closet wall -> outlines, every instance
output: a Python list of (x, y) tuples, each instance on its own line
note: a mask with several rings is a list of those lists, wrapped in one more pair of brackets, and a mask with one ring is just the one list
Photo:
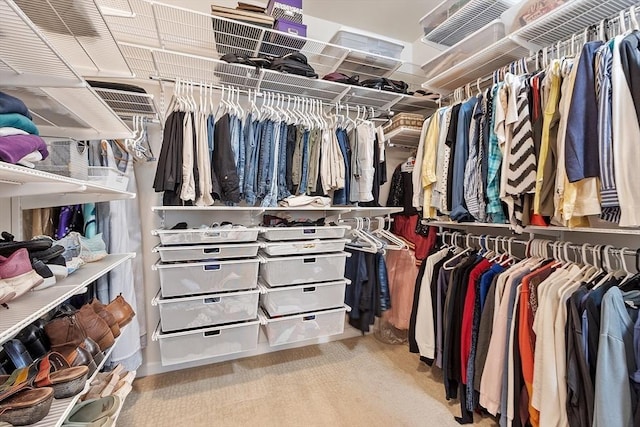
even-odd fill
[[(135, 165), (136, 176), (140, 190), (138, 195), (141, 211), (141, 227), (143, 239), (142, 245), (143, 249), (142, 257), (145, 270), (145, 298), (144, 302), (147, 306), (146, 331), (147, 329), (146, 347), (143, 351), (143, 365), (138, 371), (139, 377), (194, 366), (198, 366), (235, 358), (235, 355), (195, 362), (185, 365), (162, 366), (158, 341), (152, 341), (152, 334), (159, 321), (159, 313), (157, 307), (150, 306), (150, 302), (158, 292), (160, 285), (158, 273), (152, 270), (152, 265), (158, 260), (158, 254), (151, 252), (158, 243), (158, 238), (152, 235), (151, 231), (160, 227), (161, 219), (159, 214), (151, 211), (150, 207), (162, 205), (161, 194), (153, 191), (152, 186), (157, 162), (140, 162)], [(305, 23), (309, 26), (308, 38), (328, 41), (339, 30), (345, 27), (337, 23), (305, 15)], [(411, 154), (405, 149), (387, 148), (387, 171), (388, 181), (381, 190), (380, 204), (385, 206), (391, 177), (396, 166)], [(161, 92), (159, 83), (155, 81), (143, 82), (138, 80), (134, 83), (142, 87), (155, 97), (158, 107), (162, 111), (170, 100), (173, 90), (173, 84), (164, 84), (165, 94)], [(149, 141), (156, 158), (160, 153), (162, 141), (162, 130), (160, 124), (152, 123), (148, 125)], [(202, 12), (209, 13), (210, 3), (194, 0), (183, 1), (169, 0), (164, 3)], [(406, 45), (401, 56), (403, 60), (413, 62), (413, 44), (391, 39), (392, 41)], [(236, 7), (236, 0), (220, 0), (215, 3)], [(354, 334), (355, 330), (347, 325), (345, 335)], [(375, 34), (375, 37), (385, 38), (383, 34)]]

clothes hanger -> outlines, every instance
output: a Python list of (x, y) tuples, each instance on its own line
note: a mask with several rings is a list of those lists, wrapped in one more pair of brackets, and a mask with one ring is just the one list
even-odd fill
[(377, 229), (372, 232), (373, 234), (381, 237), (389, 241), (392, 244), (387, 244), (387, 249), (402, 250), (407, 249), (408, 247), (403, 240), (398, 237), (384, 228), (385, 224), (385, 219), (382, 217), (377, 217), (378, 223)]
[(625, 273), (625, 275), (622, 279), (622, 280), (618, 286), (622, 286), (629, 282), (635, 275), (635, 274), (631, 272), (627, 265), (624, 253), (630, 249), (628, 247), (624, 247), (619, 250), (619, 257), (622, 268), (622, 269)]
[(585, 264), (589, 264), (592, 268), (590, 275), (583, 278), (583, 282), (588, 284), (597, 278), (602, 272), (597, 265), (597, 261), (595, 257), (595, 251), (592, 252), (593, 256), (592, 257), (592, 262), (588, 262), (588, 251), (589, 245), (585, 243), (581, 246), (582, 255), (582, 259)]
[(632, 29), (635, 31), (639, 31), (640, 30), (640, 26), (638, 22), (636, 13), (635, 9), (635, 5), (631, 5), (629, 9), (629, 17)]
[[(468, 247), (461, 250), (463, 251), (455, 255), (450, 259), (443, 264), (443, 268), (448, 271), (448, 270), (452, 270), (455, 266), (451, 265), (453, 261), (472, 251), (470, 247)], [(457, 241), (456, 244), (457, 246)]]
[(288, 124), (289, 120), (288, 112), (286, 109), (285, 98), (284, 94), (278, 94), (278, 108), (280, 112), (282, 119), (282, 121), (286, 124)]
[(289, 94), (288, 99), (288, 107), (287, 107), (289, 111), (291, 119), (291, 124), (295, 125), (299, 125), (300, 123), (300, 119), (297, 108), (296, 107), (296, 103), (295, 96), (293, 97), (292, 98)]
[(386, 246), (388, 244), (384, 241), (380, 239), (372, 233), (371, 226), (371, 218), (369, 217), (365, 217), (367, 218), (363, 218), (363, 222), (366, 224), (366, 228), (363, 229), (364, 233), (372, 240), (375, 242), (379, 249), (379, 250), (383, 250)]
[(193, 97), (193, 86), (192, 82), (187, 82), (186, 87), (186, 91), (187, 109), (189, 113), (194, 112), (196, 105), (195, 100)]
[(598, 282), (591, 289), (596, 289), (605, 283), (614, 276), (614, 273), (610, 261), (610, 251), (613, 246), (611, 245), (607, 245), (603, 247), (602, 259), (604, 264), (604, 270), (606, 271), (606, 275)]
[(325, 123), (322, 116), (320, 108), (319, 100), (312, 99), (312, 106), (314, 111), (314, 115), (316, 119), (318, 127), (321, 130), (325, 128)]
[[(372, 253), (377, 253), (379, 249), (377, 243), (371, 239), (363, 231), (363, 223), (362, 218), (358, 217), (353, 218), (356, 222), (356, 228), (352, 230), (352, 234), (356, 236), (360, 240), (352, 242), (347, 245), (357, 250)], [(356, 243), (365, 243), (365, 245), (360, 245)]]

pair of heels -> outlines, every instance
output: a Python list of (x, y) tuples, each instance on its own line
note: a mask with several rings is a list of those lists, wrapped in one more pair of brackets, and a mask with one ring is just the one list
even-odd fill
[(33, 424), (44, 418), (48, 413), (54, 398), (61, 399), (73, 396), (81, 392), (85, 387), (89, 369), (85, 366), (71, 367), (60, 353), (51, 352), (36, 361), (29, 366), (15, 370), (11, 376), (0, 376), (0, 421), (7, 422), (15, 426)]

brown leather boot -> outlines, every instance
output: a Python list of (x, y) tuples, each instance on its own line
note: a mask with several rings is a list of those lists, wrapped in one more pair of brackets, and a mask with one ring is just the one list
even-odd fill
[(51, 346), (53, 347), (65, 344), (71, 344), (72, 342), (76, 346), (83, 342), (86, 336), (83, 330), (80, 326), (74, 314), (71, 314), (53, 319), (44, 325), (45, 332), (49, 339)]
[(118, 323), (120, 328), (122, 328), (126, 325), (132, 320), (135, 315), (135, 313), (132, 308), (125, 300), (120, 293), (113, 301), (111, 301), (105, 308), (111, 313)]
[(108, 324), (101, 318), (96, 313), (91, 305), (85, 304), (75, 315), (78, 323), (85, 334), (96, 342), (102, 352), (114, 344), (115, 339)]
[(121, 334), (120, 328), (118, 323), (112, 314), (107, 310), (105, 305), (100, 302), (96, 297), (88, 304), (90, 304), (98, 316), (104, 320), (109, 326), (115, 339)]

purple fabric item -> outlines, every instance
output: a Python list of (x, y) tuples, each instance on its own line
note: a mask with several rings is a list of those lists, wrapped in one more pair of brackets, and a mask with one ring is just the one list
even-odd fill
[(38, 135), (12, 135), (10, 136), (4, 136), (0, 137), (0, 160), (10, 163), (15, 164), (21, 159), (27, 155), (35, 151), (39, 151), (42, 155), (43, 159), (46, 159), (49, 155), (46, 144)]

